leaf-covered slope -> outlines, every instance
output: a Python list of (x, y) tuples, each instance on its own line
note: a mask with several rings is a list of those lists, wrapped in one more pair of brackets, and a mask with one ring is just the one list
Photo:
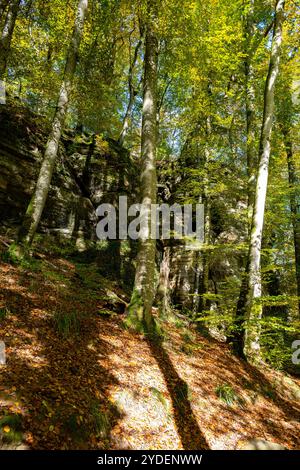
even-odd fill
[(163, 325), (164, 337), (162, 344), (151, 345), (144, 337), (125, 330), (122, 325), (121, 305), (128, 302), (128, 297), (118, 285), (100, 275), (96, 265), (76, 263), (59, 255), (51, 256), (42, 251), (34, 258), (18, 264), (6, 255), (6, 240), (1, 239), (0, 290), (0, 338), (6, 342), (7, 364), (1, 368), (0, 397), (0, 420), (2, 448), (15, 447), (21, 444), (30, 449), (90, 449), (94, 448), (133, 449), (234, 449), (247, 439), (259, 438), (274, 442), (292, 449), (299, 448), (299, 384), (279, 373), (258, 370), (233, 356), (226, 345), (203, 336), (179, 319)]

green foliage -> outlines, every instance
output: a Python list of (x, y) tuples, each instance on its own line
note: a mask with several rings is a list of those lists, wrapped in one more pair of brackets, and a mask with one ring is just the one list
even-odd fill
[(80, 420), (79, 416), (75, 413), (72, 413), (64, 417), (62, 425), (63, 430), (66, 434), (68, 436), (72, 438), (73, 440), (78, 442), (83, 441), (87, 438), (88, 434), (86, 427), (83, 424)]
[(150, 387), (150, 390), (154, 398), (159, 401), (159, 402), (163, 407), (169, 420), (173, 419), (172, 418), (172, 415), (169, 403), (168, 402), (165, 397), (161, 391), (154, 387)]
[(16, 243), (12, 243), (7, 250), (2, 252), (1, 255), (2, 260), (5, 262), (18, 265), (19, 264), (21, 264), (24, 256), (23, 255), (19, 250), (19, 248), (17, 244)]
[(111, 310), (104, 309), (102, 309), (98, 311), (98, 313), (100, 316), (109, 317), (116, 315), (114, 311), (113, 313)]
[(44, 252), (52, 255), (56, 255), (66, 257), (71, 257), (77, 250), (75, 245), (75, 241), (72, 239), (68, 239), (64, 238), (60, 239), (51, 235), (44, 235), (36, 234), (34, 240), (33, 247), (38, 250), (42, 248)]
[(270, 400), (274, 400), (274, 399), (276, 395), (276, 391), (273, 387), (265, 385), (263, 385), (260, 390), (262, 395), (266, 398)]
[(181, 334), (182, 341), (190, 343), (195, 339), (195, 335), (191, 331), (187, 330), (185, 331)]
[(176, 318), (175, 317), (174, 323), (175, 327), (179, 329), (185, 328), (186, 324), (183, 320)]
[(10, 443), (17, 443), (21, 442), (23, 438), (22, 425), (22, 420), (20, 415), (14, 414), (7, 414), (2, 418), (0, 420), (0, 428), (3, 442)]
[(281, 332), (275, 331), (271, 334), (267, 335), (263, 335), (261, 339), (262, 351), (263, 357), (266, 362), (270, 364), (273, 368), (281, 370), (285, 369), (291, 362), (291, 345), (287, 343), (284, 335)]
[(91, 427), (93, 432), (97, 437), (101, 437), (104, 438), (108, 436), (110, 428), (110, 421), (107, 412), (102, 412), (100, 408), (98, 402), (97, 404), (96, 402), (91, 405), (90, 412)]
[(230, 384), (226, 383), (225, 383), (218, 385), (215, 390), (215, 392), (218, 398), (219, 398), (229, 406), (231, 406), (235, 403), (239, 401), (240, 399), (239, 397)]
[(75, 311), (67, 312), (63, 312), (58, 310), (54, 312), (53, 319), (54, 324), (57, 331), (62, 337), (67, 337), (73, 335), (77, 335), (80, 333), (81, 321), (81, 316)]
[(4, 320), (11, 312), (10, 311), (7, 307), (3, 307), (1, 308), (0, 309), (0, 320)]
[(19, 266), (25, 270), (36, 271), (40, 270), (40, 262), (32, 257), (27, 248), (23, 246), (21, 246), (16, 243), (12, 243), (7, 250), (1, 253), (1, 259), (5, 262), (9, 263), (13, 265)]

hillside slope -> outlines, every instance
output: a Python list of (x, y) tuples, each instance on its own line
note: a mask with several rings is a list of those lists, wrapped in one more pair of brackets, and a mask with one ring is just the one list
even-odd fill
[(127, 300), (126, 294), (113, 282), (102, 277), (94, 264), (86, 264), (41, 252), (35, 258), (19, 263), (7, 256), (7, 240), (1, 238), (0, 290), (0, 338), (6, 342), (7, 364), (0, 369), (0, 419), (2, 448), (59, 449), (234, 449), (240, 446), (242, 441), (254, 438), (261, 438), (278, 443), (292, 449), (300, 448), (300, 422), (299, 384), (278, 372), (260, 371), (233, 356), (226, 345), (203, 336), (179, 319), (163, 324), (164, 342), (152, 345), (142, 336), (125, 330), (122, 325), (121, 305)]

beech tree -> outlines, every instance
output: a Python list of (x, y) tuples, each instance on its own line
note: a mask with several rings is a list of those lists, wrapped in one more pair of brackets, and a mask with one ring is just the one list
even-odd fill
[(56, 159), (62, 131), (69, 103), (70, 94), (78, 57), (78, 53), (81, 40), (83, 33), (84, 23), (88, 6), (88, 0), (79, 0), (78, 7), (75, 18), (75, 22), (72, 36), (67, 56), (63, 79), (52, 124), (51, 132), (47, 143), (42, 164), (40, 170), (35, 189), (27, 209), (19, 235), (19, 240), (28, 244), (32, 243), (35, 234), (44, 209), (49, 189)]
[(271, 137), (274, 115), (274, 94), (276, 81), (279, 72), (280, 52), (282, 40), (282, 27), (284, 19), (284, 0), (277, 0), (276, 4), (274, 26), (269, 67), (268, 73), (265, 86), (264, 101), (264, 109), (260, 140), (259, 155), (259, 163), (256, 186), (254, 208), (252, 221), (247, 270), (246, 324), (244, 346), (246, 356), (254, 360), (259, 359), (260, 353), (260, 321), (262, 317), (262, 305), (260, 301), (262, 289), (261, 282), (261, 251), (265, 206), (267, 192), (269, 163), (271, 148)]
[(135, 97), (138, 92), (139, 91), (135, 89), (133, 81), (134, 77), (134, 70), (137, 62), (139, 51), (141, 47), (143, 39), (139, 38), (134, 48), (133, 56), (131, 59), (131, 49), (132, 47), (131, 42), (131, 38), (129, 38), (130, 46), (130, 63), (128, 75), (128, 84), (129, 98), (128, 103), (124, 117), (120, 134), (118, 139), (119, 145), (123, 145), (126, 136), (128, 132), (130, 121), (131, 114), (133, 109)]
[(141, 173), (140, 182), (141, 202), (144, 209), (141, 215), (147, 222), (146, 230), (141, 231), (139, 243), (139, 247), (136, 264), (136, 271), (132, 297), (128, 311), (128, 319), (129, 323), (144, 323), (149, 331), (153, 326), (153, 320), (151, 311), (156, 289), (155, 280), (156, 262), (155, 264), (156, 240), (151, 239), (151, 204), (156, 204), (157, 188), (156, 162), (157, 128), (157, 71), (158, 49), (158, 40), (156, 31), (157, 11), (158, 6), (157, 2), (148, 1), (147, 6), (147, 12), (145, 36), (144, 69), (143, 92), (142, 127), (141, 142)]
[(255, 187), (255, 110), (255, 93), (253, 81), (254, 80), (253, 59), (253, 49), (252, 40), (255, 32), (254, 23), (254, 0), (250, 0), (249, 4), (249, 8), (245, 18), (245, 41), (247, 45), (246, 47), (245, 70), (246, 94), (246, 115), (247, 137), (247, 143), (246, 147), (247, 155), (248, 190), (248, 215), (250, 223), (252, 218), (254, 193)]

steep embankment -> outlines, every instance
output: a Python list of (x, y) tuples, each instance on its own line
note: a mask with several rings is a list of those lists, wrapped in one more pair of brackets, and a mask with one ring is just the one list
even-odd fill
[(44, 251), (31, 260), (17, 264), (7, 257), (5, 244), (9, 241), (1, 238), (0, 291), (0, 338), (6, 342), (7, 364), (1, 367), (0, 398), (0, 420), (2, 448), (57, 449), (107, 448), (122, 449), (235, 449), (246, 439), (261, 438), (281, 444), (291, 449), (300, 447), (300, 423), (299, 389), (292, 380), (279, 373), (257, 370), (234, 357), (226, 346), (202, 336), (179, 319), (163, 324), (165, 335), (162, 344), (151, 345), (144, 337), (124, 330), (120, 313), (127, 296), (117, 285), (101, 276), (95, 264), (77, 263), (69, 257), (49, 255)]

